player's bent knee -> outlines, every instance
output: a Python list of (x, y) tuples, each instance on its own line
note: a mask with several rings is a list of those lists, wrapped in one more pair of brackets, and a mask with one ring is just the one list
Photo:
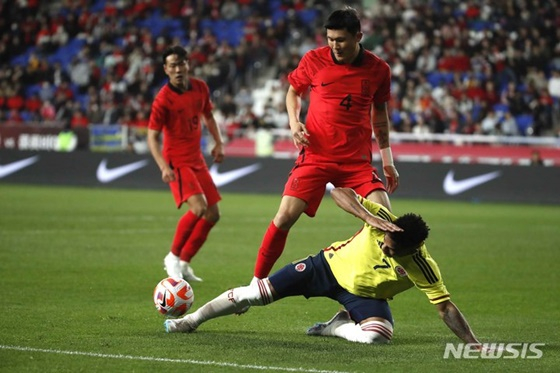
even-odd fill
[(389, 321), (385, 320), (386, 321), (369, 321), (360, 325), (362, 332), (363, 339), (362, 343), (377, 344), (384, 344), (389, 343), (392, 338), (393, 332), (393, 327)]

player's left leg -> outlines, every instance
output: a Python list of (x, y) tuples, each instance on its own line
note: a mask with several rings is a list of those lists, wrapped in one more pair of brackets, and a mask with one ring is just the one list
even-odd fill
[(210, 231), (220, 219), (220, 212), (218, 203), (221, 199), (219, 192), (208, 170), (204, 169), (193, 171), (197, 183), (204, 192), (204, 194), (188, 200), (189, 209), (202, 213), (200, 218), (187, 238), (181, 250), (180, 257), (180, 265), (183, 277), (188, 281), (203, 281), (200, 277), (196, 276), (190, 264), (193, 258), (198, 252), (205, 242), (208, 236)]
[(332, 319), (325, 323), (317, 323), (307, 331), (307, 335), (333, 336), (343, 338), (352, 342), (367, 343), (371, 344), (388, 343), (392, 338), (393, 332), (392, 317), (387, 301), (382, 299), (375, 299), (358, 297), (344, 290), (335, 297), (340, 303), (346, 307), (349, 311), (339, 311)]
[(382, 319), (372, 319), (361, 324), (357, 324), (353, 321), (345, 310), (338, 312), (333, 318), (326, 323), (319, 323), (308, 329), (307, 334), (310, 335), (333, 336), (343, 338), (349, 341), (354, 342), (373, 344), (382, 344), (389, 343), (392, 338), (393, 328), (389, 321)]
[(192, 332), (201, 324), (211, 319), (236, 313), (248, 306), (258, 306), (270, 304), (274, 301), (273, 294), (273, 290), (268, 279), (264, 279), (253, 282), (249, 285), (228, 290), (204, 305), (191, 314), (187, 314), (183, 318), (166, 320), (164, 324), (167, 332)]
[(210, 231), (219, 219), (220, 215), (219, 209), (217, 203), (207, 209), (205, 216), (198, 220), (185, 244), (181, 250), (180, 259), (181, 270), (184, 278), (188, 281), (201, 281), (203, 280), (195, 275), (190, 263), (193, 258), (198, 252), (206, 240)]

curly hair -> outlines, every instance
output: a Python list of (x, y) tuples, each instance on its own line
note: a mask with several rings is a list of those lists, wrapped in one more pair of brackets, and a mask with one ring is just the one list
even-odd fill
[(390, 236), (397, 247), (397, 251), (407, 251), (418, 248), (428, 237), (430, 228), (420, 215), (408, 213), (401, 216), (394, 221), (394, 223), (404, 230), (401, 232), (391, 232)]

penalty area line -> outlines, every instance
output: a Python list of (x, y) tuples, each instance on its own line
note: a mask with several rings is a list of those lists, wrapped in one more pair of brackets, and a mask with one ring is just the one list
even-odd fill
[(133, 360), (175, 363), (184, 363), (200, 365), (225, 367), (229, 367), (243, 369), (266, 370), (289, 372), (316, 373), (350, 373), (350, 372), (330, 370), (324, 370), (300, 368), (278, 367), (272, 366), (248, 365), (224, 362), (186, 359), (161, 358), (157, 357), (112, 354), (108, 354), (89, 352), (45, 349), (19, 346), (4, 345), (0, 345), (0, 350), (10, 350), (26, 352), (32, 352), (47, 353), (63, 355), (73, 355), (91, 357), (110, 359)]

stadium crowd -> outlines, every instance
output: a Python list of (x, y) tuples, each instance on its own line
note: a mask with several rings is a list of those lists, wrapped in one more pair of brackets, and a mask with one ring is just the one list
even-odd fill
[(331, 10), (346, 5), (356, 7), (362, 15), (363, 45), (387, 61), (391, 65), (393, 82), (391, 103), (393, 130), (400, 132), (558, 136), (560, 131), (560, 5), (554, 0), (506, 0), (497, 2), (486, 0), (398, 0), (331, 1), (311, 0), (173, 0), (162, 2), (151, 0), (57, 0), (45, 2), (37, 0), (5, 0), (0, 3), (0, 125), (15, 123), (60, 123), (68, 128), (100, 124), (122, 124), (139, 128), (146, 128), (152, 100), (165, 80), (159, 57), (163, 49), (172, 44), (181, 44), (189, 49), (192, 74), (208, 82), (216, 107), (216, 117), (228, 137), (249, 136), (256, 128), (288, 128), (284, 100), (287, 84), (285, 77), (306, 51), (325, 43), (322, 21)]

